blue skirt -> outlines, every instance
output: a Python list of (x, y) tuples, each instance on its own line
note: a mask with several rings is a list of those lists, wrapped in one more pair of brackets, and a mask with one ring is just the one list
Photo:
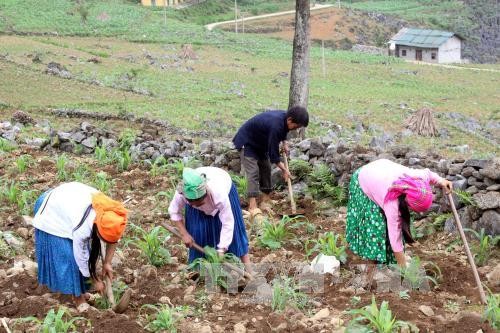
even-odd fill
[(34, 215), (36, 215), (42, 204), (45, 199), (46, 196), (50, 193), (51, 189), (49, 189), (40, 195), (37, 199), (34, 205)]
[[(186, 204), (185, 212), (186, 229), (193, 238), (196, 243), (202, 247), (209, 246), (215, 248), (219, 242), (222, 225), (218, 213), (214, 216), (207, 215), (201, 211)], [(234, 219), (234, 223), (233, 240), (229, 247), (227, 252), (233, 254), (238, 257), (248, 254), (248, 241), (241, 209), (238, 193), (233, 183), (229, 194), (229, 198)], [(192, 247), (189, 251), (189, 263), (198, 258), (203, 257), (203, 254)]]
[(56, 292), (73, 295), (77, 297), (84, 293), (88, 290), (89, 285), (85, 283), (85, 279), (79, 270), (78, 266), (74, 258), (72, 240), (68, 238), (64, 238), (52, 235), (35, 228), (35, 252), (38, 265), (38, 282), (47, 286), (52, 292)]

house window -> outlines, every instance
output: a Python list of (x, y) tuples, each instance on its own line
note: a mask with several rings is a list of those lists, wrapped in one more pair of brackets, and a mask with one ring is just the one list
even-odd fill
[(436, 59), (436, 54), (437, 53), (433, 52), (431, 54), (431, 59), (434, 60)]
[(407, 56), (407, 51), (406, 50), (402, 50), (402, 56)]

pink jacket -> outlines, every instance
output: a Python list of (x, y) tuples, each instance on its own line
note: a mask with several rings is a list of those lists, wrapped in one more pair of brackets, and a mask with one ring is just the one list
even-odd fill
[(384, 200), (389, 188), (397, 179), (405, 174), (413, 177), (417, 177), (430, 182), (430, 184), (436, 184), (441, 182), (443, 178), (428, 169), (412, 169), (386, 159), (381, 159), (372, 162), (362, 167), (359, 174), (359, 183), (364, 193), (379, 206), (383, 209), (386, 217), (390, 243), (394, 252), (402, 252), (404, 248), (402, 238), (402, 223), (399, 212), (398, 201), (392, 200), (384, 204)]

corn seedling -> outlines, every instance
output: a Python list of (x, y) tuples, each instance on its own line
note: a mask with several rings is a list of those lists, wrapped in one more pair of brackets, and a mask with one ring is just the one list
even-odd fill
[(227, 274), (223, 264), (226, 263), (230, 263), (238, 265), (241, 263), (239, 258), (234, 255), (230, 253), (225, 253), (222, 257), (214, 248), (207, 246), (204, 247), (205, 255), (206, 256), (195, 259), (188, 267), (188, 269), (197, 269), (206, 277), (206, 281), (208, 281), (214, 286), (219, 286), (226, 289), (228, 288), (227, 277), (226, 279)]
[(24, 318), (18, 319), (18, 321), (23, 322), (30, 322), (34, 323), (39, 326), (38, 332), (45, 333), (51, 333), (55, 332), (60, 333), (72, 332), (76, 332), (77, 328), (76, 324), (78, 321), (82, 321), (86, 322), (86, 325), (90, 327), (92, 322), (82, 317), (72, 317), (69, 311), (64, 307), (60, 307), (57, 311), (57, 313), (54, 309), (50, 309), (43, 321), (37, 318), (32, 316)]
[(94, 186), (100, 191), (104, 193), (108, 193), (112, 184), (113, 184), (113, 181), (109, 179), (107, 174), (105, 172), (101, 171), (96, 174), (93, 183)]
[(343, 187), (335, 185), (335, 178), (329, 167), (325, 164), (321, 163), (314, 166), (311, 172), (307, 178), (308, 182), (308, 190), (311, 195), (316, 199), (329, 198), (335, 206), (340, 206), (345, 205), (347, 198), (346, 190)]
[[(438, 266), (431, 262), (421, 262), (420, 257), (413, 257), (406, 268), (402, 268), (398, 265), (393, 265), (393, 267), (400, 275), (403, 280), (403, 285), (411, 290), (423, 289), (425, 287), (424, 282), (430, 282), (434, 283), (434, 286), (438, 284), (437, 280), (441, 278), (441, 272)], [(430, 266), (430, 270), (434, 273), (434, 277), (428, 276), (426, 270), (426, 266)]]
[(295, 234), (291, 230), (299, 227), (302, 223), (296, 220), (302, 217), (298, 216), (293, 218), (287, 216), (283, 216), (283, 218), (279, 222), (275, 223), (272, 222), (267, 219), (264, 221), (261, 234), (258, 239), (258, 243), (261, 247), (265, 247), (271, 249), (278, 249), (282, 247), (285, 243), (289, 242), (295, 245), (300, 243)]
[(247, 193), (248, 187), (248, 182), (245, 176), (231, 175), (232, 180), (236, 187), (239, 195), (244, 198), (245, 198)]
[(32, 163), (33, 159), (31, 155), (25, 154), (16, 159), (16, 165), (18, 173), (24, 173), (27, 169)]
[(494, 294), (488, 290), (487, 300), (487, 304), (484, 311), (483, 316), (483, 320), (487, 320), (492, 327), (497, 330), (500, 330), (500, 294)]
[[(127, 285), (122, 281), (118, 280), (114, 280), (112, 283), (112, 287), (113, 295), (115, 300), (120, 300), (123, 294), (127, 288)], [(111, 305), (108, 300), (107, 297), (99, 295), (95, 300), (95, 307), (99, 309), (107, 309), (111, 308)]]
[(460, 202), (461, 202), (466, 206), (476, 206), (477, 204), (474, 199), (471, 193), (468, 192), (463, 190), (457, 189), (455, 191), (454, 189), (454, 194), (457, 195), (458, 198)]
[(68, 159), (66, 155), (64, 154), (61, 155), (60, 154), (56, 161), (57, 177), (58, 180), (61, 181), (65, 181), (68, 177), (67, 173), (66, 168), (68, 161)]
[(132, 145), (135, 141), (136, 137), (136, 132), (130, 129), (125, 129), (121, 134), (118, 141), (119, 141), (119, 147), (118, 149), (122, 151), (128, 151)]
[(132, 159), (129, 151), (127, 150), (116, 150), (115, 153), (115, 158), (117, 165), (119, 171), (127, 171), (132, 161)]
[(167, 160), (162, 156), (160, 156), (156, 158), (154, 162), (147, 161), (150, 165), (150, 173), (153, 178), (154, 178), (162, 174), (166, 173), (167, 169)]
[(23, 215), (29, 215), (31, 211), (31, 209), (37, 197), (36, 192), (37, 191), (31, 190), (21, 190), (18, 196), (17, 197), (16, 201), (19, 212)]
[(170, 233), (161, 226), (156, 226), (148, 232), (139, 227), (134, 225), (133, 228), (136, 234), (135, 239), (131, 241), (131, 244), (135, 246), (141, 250), (144, 257), (153, 265), (157, 267), (163, 266), (171, 261), (171, 256), (169, 250), (163, 246), (170, 237)]
[(374, 296), (372, 296), (372, 303), (360, 309), (350, 310), (348, 313), (354, 316), (353, 320), (349, 324), (347, 332), (366, 332), (369, 328), (369, 332), (386, 333), (398, 332), (400, 329), (413, 330), (418, 332), (418, 329), (411, 323), (399, 320), (392, 316), (392, 312), (389, 308), (389, 305), (387, 301), (383, 301), (379, 309)]
[(486, 264), (490, 256), (493, 249), (500, 241), (500, 236), (491, 237), (491, 235), (487, 235), (483, 227), (479, 233), (472, 229), (463, 229), (466, 231), (472, 233), (478, 242), (472, 246), (472, 251), (474, 255), (474, 260), (478, 266), (482, 266)]
[(272, 299), (271, 306), (273, 311), (280, 312), (284, 310), (288, 306), (294, 307), (302, 310), (306, 307), (309, 302), (308, 296), (304, 293), (299, 291), (299, 286), (292, 278), (288, 277), (279, 277), (274, 280), (272, 284)]
[(14, 181), (12, 181), (12, 182), (2, 189), (2, 197), (4, 197), (11, 204), (17, 203), (17, 199), (20, 195), (21, 191), (19, 184)]
[(292, 175), (298, 180), (304, 180), (312, 171), (312, 166), (306, 161), (298, 159), (291, 159), (289, 163), (289, 168)]
[(3, 138), (0, 138), (0, 152), (6, 153), (15, 150), (15, 145), (8, 140)]
[(86, 183), (88, 178), (91, 174), (91, 172), (89, 168), (85, 165), (83, 164), (79, 164), (73, 172), (71, 178), (75, 181), (83, 183)]
[[(307, 259), (314, 253), (320, 253), (327, 256), (334, 256), (341, 262), (345, 264), (347, 260), (346, 246), (346, 242), (340, 234), (336, 234), (330, 231), (323, 234), (319, 239), (315, 240), (306, 240), (305, 244), (306, 254)], [(311, 247), (308, 245), (312, 245)]]
[(189, 308), (184, 306), (185, 307), (177, 307), (173, 308), (166, 304), (153, 305), (151, 304), (146, 304), (141, 307), (141, 311), (144, 309), (148, 310), (152, 310), (153, 314), (145, 314), (144, 318), (147, 323), (145, 329), (151, 332), (171, 332), (173, 333), (177, 332), (176, 324), (185, 317)]
[(94, 156), (100, 166), (103, 166), (112, 162), (113, 161), (113, 157), (111, 156), (106, 148), (101, 146), (97, 146), (95, 149), (94, 154)]

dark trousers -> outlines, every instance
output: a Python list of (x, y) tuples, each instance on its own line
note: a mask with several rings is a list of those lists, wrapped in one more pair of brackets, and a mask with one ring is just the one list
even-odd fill
[(259, 195), (260, 191), (264, 193), (268, 194), (272, 191), (271, 170), (271, 164), (269, 159), (265, 159), (261, 160), (253, 157), (245, 156), (244, 149), (241, 149), (240, 154), (242, 169), (244, 173), (248, 184), (247, 197), (256, 197)]

